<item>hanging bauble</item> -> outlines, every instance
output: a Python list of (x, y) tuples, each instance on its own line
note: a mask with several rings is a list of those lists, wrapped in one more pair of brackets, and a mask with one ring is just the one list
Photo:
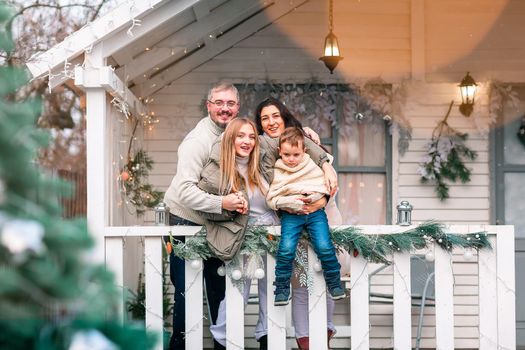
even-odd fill
[(225, 276), (225, 268), (224, 266), (220, 266), (217, 270), (217, 274), (222, 277), (223, 276)]
[(359, 251), (356, 249), (354, 249), (353, 252), (353, 257), (358, 257), (359, 255)]
[(242, 277), (242, 272), (240, 270), (236, 269), (234, 271), (233, 269), (231, 276), (233, 280), (240, 280)]
[(313, 267), (314, 271), (318, 272), (322, 271), (322, 266), (320, 262), (318, 261), (316, 261), (313, 265)]
[(434, 261), (434, 253), (432, 252), (427, 252), (425, 255), (425, 260), (430, 262)]
[(200, 259), (192, 259), (190, 263), (191, 268), (197, 270), (201, 268), (201, 263)]
[(471, 261), (473, 258), (474, 257), (472, 251), (470, 249), (466, 249), (464, 253), (464, 259), (467, 261)]
[(120, 179), (123, 181), (128, 181), (130, 178), (130, 176), (128, 172), (126, 171), (122, 171), (120, 175)]
[(357, 121), (361, 121), (366, 118), (365, 117), (362, 113), (361, 113), (359, 112), (354, 115), (356, 116), (354, 116)]
[(257, 268), (254, 273), (254, 277), (259, 280), (264, 278), (265, 274), (264, 270), (261, 268)]

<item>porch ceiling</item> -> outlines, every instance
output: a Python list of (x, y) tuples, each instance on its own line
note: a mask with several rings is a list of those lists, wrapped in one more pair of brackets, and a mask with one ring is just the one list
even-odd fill
[(246, 38), (272, 23), (279, 18), (308, 1), (269, 0), (151, 0), (149, 6), (126, 3), (121, 5), (113, 11), (91, 23), (45, 53), (36, 56), (28, 63), (28, 67), (35, 77), (50, 73), (52, 87), (60, 85), (72, 76), (64, 69), (73, 61), (76, 65), (83, 60), (83, 53), (97, 45), (109, 64), (113, 66), (117, 75), (130, 89), (136, 96), (146, 98)]
[(122, 80), (127, 82), (130, 88), (136, 95), (144, 98), (153, 94), (177, 79), (208, 61), (222, 52), (227, 50), (242, 40), (250, 36), (307, 1), (271, 0), (202, 0), (170, 20), (169, 30), (164, 32), (160, 28), (140, 42), (136, 41), (121, 50), (113, 55), (119, 66), (116, 71)]

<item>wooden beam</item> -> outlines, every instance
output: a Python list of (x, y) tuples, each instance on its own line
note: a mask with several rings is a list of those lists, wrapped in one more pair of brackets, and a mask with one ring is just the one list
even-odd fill
[(71, 60), (71, 62), (65, 61), (64, 60), (64, 64), (53, 70), (49, 71), (49, 79), (48, 86), (51, 90), (63, 84), (67, 81), (74, 78), (74, 70), (77, 66), (81, 66), (84, 60), (83, 54)]
[(98, 68), (93, 67), (91, 68), (75, 67), (75, 85), (79, 86), (85, 89), (101, 87), (107, 92), (113, 96), (123, 100), (129, 107), (131, 112), (141, 115), (147, 111), (144, 105), (127, 87), (115, 73), (111, 66), (105, 66)]
[(104, 57), (108, 57), (121, 50), (127, 46), (136, 43), (137, 39), (144, 37), (162, 25), (168, 22), (180, 13), (198, 3), (199, 3), (199, 0), (179, 0), (177, 1), (170, 1), (154, 11), (145, 16), (141, 19), (140, 26), (136, 26), (132, 32), (132, 36), (128, 32), (128, 28), (124, 28), (115, 35), (113, 35), (104, 41), (103, 52)]
[(192, 8), (196, 18), (198, 21), (209, 14), (210, 12), (210, 7), (208, 2), (206, 1), (201, 1), (196, 4)]
[(147, 80), (148, 76), (144, 77), (143, 75), (150, 70), (156, 67), (163, 68), (180, 59), (182, 55), (195, 49), (200, 45), (211, 40), (210, 35), (216, 35), (223, 31), (267, 6), (262, 3), (258, 0), (231, 0), (218, 8), (206, 14), (205, 10), (200, 7), (194, 6), (194, 18), (200, 19), (188, 25), (177, 32), (156, 44), (151, 50), (143, 52), (117, 71), (118, 76), (123, 76), (123, 70), (126, 70), (125, 74), (136, 86)]
[(142, 96), (149, 96), (175, 80), (210, 60), (214, 57), (222, 52), (227, 50), (239, 42), (255, 33), (308, 1), (309, 0), (303, 0), (291, 3), (289, 0), (276, 0), (273, 5), (269, 6), (266, 10), (260, 12), (217, 38), (211, 43), (191, 56), (166, 69), (165, 71), (146, 81), (131, 90)]
[(45, 74), (61, 65), (67, 60), (71, 61), (89, 48), (101, 41), (107, 38), (114, 32), (131, 23), (132, 19), (138, 19), (169, 0), (150, 0), (148, 1), (138, 1), (131, 4), (128, 2), (122, 4), (105, 15), (92, 22), (69, 36), (63, 41), (47, 51), (33, 55), (27, 64), (28, 69), (35, 78)]

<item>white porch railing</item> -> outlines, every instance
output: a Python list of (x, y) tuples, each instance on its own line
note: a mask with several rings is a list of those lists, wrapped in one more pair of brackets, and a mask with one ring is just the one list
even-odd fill
[[(448, 228), (448, 232), (460, 234), (487, 231), (494, 250), (481, 250), (478, 257), (479, 299), (479, 349), (516, 349), (515, 316), (514, 226), (464, 225), (453, 225)], [(106, 227), (105, 234), (106, 264), (116, 275), (117, 284), (123, 285), (123, 246), (125, 237), (143, 236), (145, 241), (146, 328), (161, 334), (163, 328), (162, 291), (162, 244), (161, 237), (171, 231), (174, 236), (190, 236), (199, 231), (200, 227), (177, 226), (171, 227), (151, 226), (133, 227)], [(435, 262), (435, 303), (436, 349), (454, 349), (454, 314), (452, 256), (439, 248), (434, 250)], [(340, 333), (350, 333), (352, 349), (369, 349), (369, 282), (366, 260), (359, 256), (351, 260), (351, 327)], [(397, 254), (393, 255), (394, 271), (393, 343), (395, 349), (410, 349), (412, 345), (411, 319), (410, 270), (410, 254)], [(202, 269), (196, 270), (186, 262), (186, 349), (203, 349), (203, 302)], [(314, 289), (310, 299), (310, 324), (310, 349), (327, 349), (325, 287), (322, 273), (314, 273)], [(273, 306), (273, 288), (275, 260), (269, 255), (267, 260), (268, 290), (268, 343), (271, 350), (286, 349), (287, 315), (284, 308)], [(228, 322), (227, 333), (227, 350), (244, 348), (244, 330), (244, 315), (243, 298), (227, 277), (226, 289), (227, 307), (226, 315)], [(397, 226), (359, 226), (364, 234), (388, 234), (408, 230)], [(162, 349), (162, 344), (157, 344), (157, 349)], [(311, 257), (310, 265), (316, 260)], [(310, 248), (309, 255), (315, 254)], [(123, 316), (124, 308), (122, 304), (121, 309)]]

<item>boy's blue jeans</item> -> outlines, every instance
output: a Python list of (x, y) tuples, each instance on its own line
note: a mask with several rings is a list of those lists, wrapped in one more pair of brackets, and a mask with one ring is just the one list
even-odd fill
[(277, 280), (290, 279), (292, 273), (293, 263), (296, 253), (298, 241), (304, 228), (308, 232), (315, 252), (321, 262), (324, 273), (325, 279), (328, 285), (333, 284), (340, 283), (340, 265), (336, 257), (335, 248), (330, 237), (329, 228), (326, 214), (324, 208), (313, 213), (305, 215), (297, 215), (282, 211), (281, 214), (281, 238), (277, 254), (275, 274)]

